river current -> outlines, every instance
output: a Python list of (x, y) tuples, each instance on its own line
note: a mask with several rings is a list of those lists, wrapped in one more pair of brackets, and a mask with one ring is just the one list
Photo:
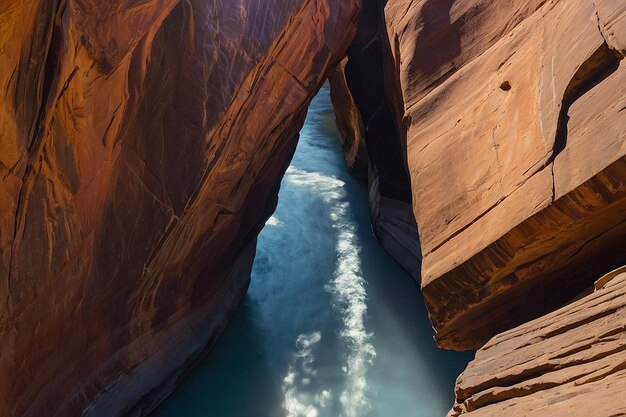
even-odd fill
[(378, 244), (372, 232), (369, 220), (366, 186), (349, 175), (342, 157), (327, 86), (323, 86), (311, 104), (295, 155), (281, 185), (278, 208), (259, 236), (250, 289), (222, 337), (208, 356), (153, 414), (158, 417), (444, 417), (453, 402), (455, 380), (471, 356), (437, 349), (432, 338), (432, 331), (418, 286), (408, 275)]

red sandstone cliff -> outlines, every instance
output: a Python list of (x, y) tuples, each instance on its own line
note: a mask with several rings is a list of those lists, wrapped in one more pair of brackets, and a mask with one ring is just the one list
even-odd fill
[(605, 270), (626, 263), (626, 132), (626, 118), (623, 113), (626, 97), (626, 73), (623, 62), (626, 37), (626, 5), (622, 2), (581, 0), (552, 1), (391, 1), (385, 9), (389, 38), (394, 40), (407, 124), (407, 144), (415, 211), (423, 250), (422, 288), (440, 346), (455, 348), (477, 348), (495, 333), (548, 311), (578, 294)]
[(365, 140), (365, 127), (362, 120), (361, 115), (347, 84), (347, 79), (345, 73), (347, 58), (332, 70), (328, 78), (330, 86), (331, 98), (336, 118), (336, 124), (340, 138), (340, 142), (345, 159), (346, 164), (352, 176), (361, 180), (367, 180), (368, 176), (368, 165), (369, 165)]
[(0, 416), (116, 415), (148, 410), (161, 399), (204, 348), (216, 338), (246, 288), (258, 232), (275, 206), (278, 185), (293, 151), (309, 100), (324, 80), (327, 71), (341, 59), (354, 34), (359, 0), (273, 0), (269, 1), (157, 0), (55, 0), (9, 0), (0, 5), (0, 252)]
[[(400, 199), (411, 203), (422, 249), (421, 284), (438, 345), (450, 349), (482, 349), (457, 384), (457, 413), (485, 416), (519, 415), (554, 416), (586, 415), (601, 416), (623, 415), (626, 409), (617, 399), (604, 403), (623, 390), (626, 325), (623, 318), (625, 296), (618, 285), (529, 323), (586, 293), (598, 276), (626, 262), (626, 66), (626, 3), (607, 0), (381, 0), (367, 3), (363, 18), (343, 70), (348, 91), (341, 94), (353, 97), (365, 128), (364, 140), (371, 161), (385, 167), (405, 167), (407, 179), (379, 170), (371, 184), (384, 179), (402, 188), (408, 184), (411, 196)], [(384, 140), (367, 131), (368, 122), (387, 114)], [(371, 147), (382, 150), (373, 155)]]
[(496, 336), (477, 352), (476, 357), (457, 380), (456, 389), (456, 403), (448, 417), (466, 416), (471, 417), (517, 416), (536, 417), (605, 417), (626, 415), (626, 407), (622, 396), (626, 389), (626, 274), (623, 269), (598, 282), (595, 292), (561, 309)]
[[(345, 72), (349, 89), (364, 120), (373, 112), (378, 118), (385, 108), (397, 134), (388, 128), (383, 147), (403, 146), (401, 153), (390, 154), (386, 166), (406, 166), (409, 180), (390, 180), (396, 185), (410, 182), (412, 204), (423, 255), (421, 279), (423, 291), (440, 346), (455, 349), (478, 348), (497, 333), (556, 308), (588, 287), (596, 276), (626, 262), (626, 116), (626, 72), (623, 59), (626, 47), (626, 5), (622, 2), (579, 0), (490, 1), (486, 0), (393, 0), (367, 4), (371, 14), (378, 12), (381, 23), (370, 31), (370, 42), (362, 41), (363, 24), (349, 52)], [(364, 67), (377, 74), (388, 103), (377, 107), (358, 96), (375, 97), (381, 88), (362, 74)], [(364, 134), (367, 148), (381, 142)], [(372, 44), (378, 44), (379, 54), (371, 53)]]
[(275, 204), (278, 183), (291, 156), (308, 102), (330, 70), (347, 54), (347, 60), (330, 76), (346, 158), (362, 174), (367, 160), (372, 223), (380, 242), (417, 278), (421, 269), (423, 291), (440, 346), (453, 349), (482, 348), (457, 384), (457, 404), (451, 414), (489, 415), (617, 415), (624, 411), (613, 394), (623, 391), (625, 334), (623, 276), (578, 301), (534, 321), (580, 294), (602, 273), (626, 262), (626, 70), (626, 5), (612, 0), (385, 0), (366, 2), (356, 30), (358, 0), (184, 1), (11, 0), (0, 6), (0, 205), (0, 415), (115, 415), (148, 410), (170, 391), (181, 374), (219, 334), (247, 285), (256, 236)]

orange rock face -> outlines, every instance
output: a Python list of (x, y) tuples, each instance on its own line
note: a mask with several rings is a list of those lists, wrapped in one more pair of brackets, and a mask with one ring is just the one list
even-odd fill
[(625, 2), (580, 0), (485, 1), (389, 0), (384, 12), (393, 66), (400, 85), (407, 138), (406, 142), (415, 217), (418, 225), (423, 256), (422, 287), (439, 346), (452, 349), (478, 348), (495, 334), (555, 308), (581, 292), (595, 276), (626, 262), (626, 112), (626, 73), (625, 64), (626, 6)]
[(308, 102), (329, 71), (343, 57), (355, 31), (358, 0), (185, 1), (167, 0), (129, 1), (62, 0), (58, 1), (6, 1), (0, 7), (0, 184), (0, 414), (4, 416), (78, 415), (109, 416), (148, 410), (170, 391), (182, 372), (220, 332), (248, 283), (256, 235), (275, 206), (278, 184), (292, 154)]
[(358, 108), (353, 98), (347, 83), (345, 72), (345, 67), (348, 59), (344, 59), (340, 64), (331, 71), (329, 78), (332, 104), (336, 117), (336, 123), (340, 137), (341, 146), (345, 158), (346, 164), (354, 177), (363, 180), (367, 179), (368, 175), (368, 160), (364, 134), (364, 128)]
[[(619, 274), (586, 297), (596, 277), (626, 262), (626, 60), (626, 3), (607, 0), (445, 0), (392, 0), (367, 3), (365, 15), (378, 13), (380, 30), (369, 38), (358, 34), (368, 31), (361, 26), (348, 53), (348, 61), (343, 70), (365, 127), (365, 141), (373, 161), (370, 143), (379, 144), (368, 131), (373, 102), (357, 98), (377, 95), (376, 83), (353, 70), (371, 68), (384, 87), (388, 107), (378, 106), (377, 111), (390, 111), (404, 155), (389, 155), (384, 166), (406, 166), (409, 174), (412, 203), (423, 255), (421, 274), (423, 292), (439, 346), (456, 350), (481, 349), (457, 382), (456, 403), (449, 416), (501, 417), (506, 416), (626, 416), (621, 394), (626, 388), (626, 273)], [(377, 44), (382, 53), (377, 58), (372, 46)]]
[(517, 416), (540, 417), (546, 416), (599, 417), (622, 416), (626, 410), (622, 397), (626, 389), (626, 273), (621, 273), (606, 283), (594, 293), (543, 317), (496, 336), (477, 352), (476, 357), (458, 379), (456, 386), (456, 404), (448, 416), (486, 417)]

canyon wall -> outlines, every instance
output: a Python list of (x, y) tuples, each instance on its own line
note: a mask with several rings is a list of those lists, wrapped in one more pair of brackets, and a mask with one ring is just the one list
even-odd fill
[(271, 0), (267, 1), (165, 0), (23, 0), (9, 0), (0, 5), (0, 195), (0, 415), (6, 416), (109, 416), (146, 413), (168, 394), (182, 374), (217, 337), (247, 287), (258, 232), (275, 207), (279, 182), (291, 158), (309, 101), (331, 69), (343, 58), (355, 31), (359, 0)]
[[(461, 349), (478, 347), (496, 333), (552, 310), (585, 289), (598, 275), (626, 262), (626, 160), (626, 119), (623, 112), (626, 98), (626, 74), (623, 63), (624, 45), (620, 43), (626, 5), (609, 13), (615, 2), (569, 1), (493, 1), (423, 2), (422, 8), (407, 16), (401, 4), (389, 4), (386, 10), (391, 38), (397, 39), (405, 113), (409, 122), (407, 143), (416, 217), (423, 251), (422, 288), (440, 346)], [(418, 33), (407, 33), (408, 28), (418, 27)], [(446, 51), (443, 57), (435, 51)]]
[[(370, 217), (375, 235), (381, 244), (415, 279), (419, 280), (421, 264), (420, 244), (412, 208), (411, 188), (406, 158), (406, 129), (401, 120), (402, 113), (400, 92), (396, 85), (397, 78), (392, 73), (391, 55), (382, 16), (382, 4), (374, 0), (365, 1), (358, 23), (358, 29), (354, 41), (348, 50), (347, 59), (330, 76), (331, 96), (335, 110), (338, 129), (343, 143), (358, 143), (357, 138), (361, 138), (360, 149), (364, 148), (367, 154)], [(352, 150), (344, 145), (343, 149), (350, 168)], [(353, 112), (358, 112), (358, 116), (352, 116)]]
[[(626, 112), (626, 72), (623, 58), (626, 50), (626, 5), (622, 2), (582, 0), (456, 0), (391, 0), (367, 3), (368, 13), (377, 14), (379, 24), (361, 23), (344, 69), (348, 87), (366, 125), (365, 141), (370, 153), (389, 157), (381, 166), (406, 168), (409, 178), (378, 171), (402, 192), (410, 186), (411, 195), (396, 194), (396, 198), (412, 203), (422, 251), (421, 284), (438, 344), (446, 349), (478, 349), (492, 336), (557, 308), (591, 286), (594, 278), (626, 262)], [(368, 119), (389, 113), (384, 140), (368, 137)], [(386, 101), (376, 100), (382, 87)]]
[(339, 135), (340, 143), (346, 164), (352, 176), (363, 181), (367, 180), (369, 164), (364, 135), (365, 131), (359, 110), (349, 89), (345, 73), (345, 68), (347, 61), (346, 57), (343, 61), (332, 70), (328, 78), (330, 86), (330, 92), (331, 100), (336, 118), (336, 124)]
[[(145, 413), (155, 406), (218, 336), (247, 287), (257, 234), (275, 207), (279, 183), (292, 155), (310, 98), (329, 74), (345, 157), (355, 176), (368, 179), (372, 226), (382, 245), (421, 283), (438, 344), (449, 349), (482, 349), (457, 384), (455, 414), (498, 416), (506, 412), (529, 415), (570, 415), (575, 408), (608, 417), (618, 412), (605, 396), (623, 389), (624, 311), (623, 275), (587, 294), (598, 276), (626, 262), (626, 3), (609, 0), (368, 0), (359, 15), (360, 0), (108, 0), (9, 0), (0, 7), (0, 231), (0, 414), (8, 416), (72, 415), (103, 416)], [(552, 313), (581, 294), (588, 295)]]
[[(369, 189), (388, 181), (403, 191), (410, 187), (410, 196), (395, 194), (402, 201), (411, 203), (421, 248), (421, 285), (438, 346), (456, 350), (479, 349), (476, 358), (456, 383), (457, 404), (449, 415), (494, 416), (614, 416), (626, 413), (618, 394), (624, 390), (626, 339), (624, 276), (592, 293), (596, 278), (626, 263), (626, 61), (626, 3), (606, 0), (382, 0), (366, 3), (363, 19), (342, 70), (347, 83), (331, 85), (353, 100), (361, 118), (370, 162), (377, 160), (382, 167), (404, 168), (407, 177), (388, 175), (394, 171), (376, 170)], [(368, 131), (385, 114), (386, 129), (382, 138)]]
[(626, 389), (626, 271), (622, 269), (599, 280), (595, 292), (554, 312), (496, 336), (478, 351), (475, 358), (457, 380), (456, 389), (456, 402), (448, 417), (488, 417), (509, 415), (532, 417), (613, 417), (626, 415), (626, 406), (621, 396)]

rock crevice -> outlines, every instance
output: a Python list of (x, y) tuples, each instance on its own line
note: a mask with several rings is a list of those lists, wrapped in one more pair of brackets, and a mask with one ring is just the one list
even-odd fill
[[(360, 147), (367, 151), (368, 169), (366, 175), (360, 174), (361, 178), (368, 179), (370, 218), (377, 238), (383, 247), (419, 282), (421, 259), (419, 238), (413, 213), (409, 174), (406, 156), (406, 132), (404, 125), (401, 95), (395, 69), (390, 61), (392, 54), (382, 13), (385, 2), (375, 0), (364, 5), (360, 18), (356, 38), (348, 50), (346, 63), (337, 69), (341, 74), (335, 73), (331, 79), (331, 96), (344, 96), (345, 100), (335, 102), (338, 129), (344, 137), (363, 137), (363, 143)], [(358, 116), (351, 121), (346, 113), (340, 106), (347, 103), (353, 107)], [(341, 79), (345, 79), (345, 84), (337, 83)]]

